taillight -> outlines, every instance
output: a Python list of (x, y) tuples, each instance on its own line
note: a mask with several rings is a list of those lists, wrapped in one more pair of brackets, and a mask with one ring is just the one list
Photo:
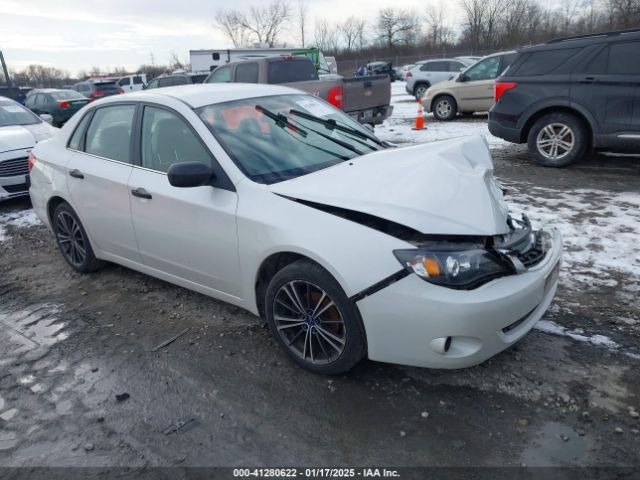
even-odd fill
[(336, 86), (329, 89), (328, 94), (328, 99), (327, 97), (328, 102), (337, 108), (342, 109), (344, 105), (343, 98), (343, 90), (342, 86)]
[(405, 78), (406, 77), (411, 77), (413, 76), (411, 72), (410, 71), (406, 72)]
[(494, 98), (495, 102), (498, 102), (505, 92), (517, 87), (518, 83), (514, 82), (496, 82), (494, 90)]
[(117, 91), (118, 94), (123, 94), (125, 93), (123, 89), (122, 88), (118, 88)]
[(60, 109), (64, 109), (70, 107), (70, 105), (71, 105), (69, 101), (60, 101), (59, 103), (59, 107)]
[(30, 173), (32, 170), (37, 160), (37, 159), (33, 153), (31, 152), (29, 153), (28, 162), (28, 169)]
[(92, 93), (91, 96), (95, 98), (96, 97), (100, 97), (105, 95), (105, 92), (100, 91), (96, 91)]

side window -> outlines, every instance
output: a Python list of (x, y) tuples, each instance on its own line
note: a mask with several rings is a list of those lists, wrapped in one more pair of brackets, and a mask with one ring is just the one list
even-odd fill
[(518, 55), (517, 53), (512, 53), (503, 56), (502, 59), (498, 75), (500, 75), (505, 72), (506, 69), (514, 62)]
[(32, 95), (28, 97), (27, 97), (25, 101), (25, 106), (30, 107), (32, 107), (34, 104), (36, 95)]
[(640, 41), (633, 42), (619, 43), (611, 45), (609, 54), (608, 69), (607, 73), (613, 75), (640, 75), (640, 65), (637, 60), (638, 52), (640, 52)]
[(46, 104), (46, 99), (44, 94), (38, 94), (36, 95), (35, 104), (37, 106), (42, 106)]
[(231, 81), (231, 67), (220, 67), (215, 70), (213, 74), (208, 79), (207, 83), (222, 83)]
[(452, 72), (458, 72), (463, 68), (466, 66), (460, 62), (452, 61), (450, 62), (449, 63), (449, 71)]
[(495, 79), (497, 76), (501, 58), (500, 55), (483, 60), (465, 72), (467, 79), (471, 81), (475, 81)]
[(527, 58), (523, 61), (514, 73), (520, 76), (532, 76), (543, 75), (551, 73), (579, 52), (582, 48), (574, 48), (568, 49), (559, 49), (535, 52), (529, 53)]
[(182, 118), (171, 112), (164, 109), (153, 107), (145, 107), (142, 124), (142, 166), (160, 172), (167, 172), (170, 166), (177, 162), (196, 161), (213, 165), (212, 156), (203, 145), (200, 140)]
[(88, 112), (82, 119), (76, 127), (70, 139), (67, 147), (74, 150), (83, 151), (83, 135), (85, 131), (92, 113)]
[(121, 78), (117, 83), (118, 86), (128, 86), (130, 81), (131, 80), (127, 77), (128, 78)]
[(258, 83), (258, 63), (249, 63), (237, 65), (236, 70), (235, 78), (236, 82), (247, 83)]
[(138, 85), (143, 83), (142, 81), (142, 77), (138, 76), (134, 76), (136, 77), (133, 77), (133, 83), (134, 85)]
[(91, 154), (127, 163), (130, 163), (130, 142), (132, 125), (135, 109), (135, 105), (118, 105), (107, 107), (99, 108), (95, 113), (87, 131), (85, 151)]
[(158, 87), (166, 87), (174, 85), (173, 80), (171, 77), (166, 77), (158, 79)]
[(147, 85), (147, 89), (159, 88), (158, 87), (158, 80), (153, 80)]

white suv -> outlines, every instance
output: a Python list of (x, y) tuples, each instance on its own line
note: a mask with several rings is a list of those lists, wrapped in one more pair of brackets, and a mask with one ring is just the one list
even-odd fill
[(429, 87), (440, 82), (445, 81), (474, 63), (473, 60), (463, 58), (457, 59), (439, 59), (420, 62), (406, 74), (406, 90), (408, 94), (413, 95), (419, 100)]

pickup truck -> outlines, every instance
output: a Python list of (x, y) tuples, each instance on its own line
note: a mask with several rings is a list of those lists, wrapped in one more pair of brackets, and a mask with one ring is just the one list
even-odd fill
[(359, 78), (345, 79), (337, 75), (323, 75), (321, 79), (313, 62), (308, 57), (290, 56), (280, 56), (276, 57), (265, 57), (233, 62), (217, 67), (203, 83), (218, 83), (229, 82), (279, 84), (286, 85), (316, 95), (342, 110), (361, 123), (373, 125), (380, 124), (391, 115), (393, 108), (390, 104), (391, 93), (389, 75), (382, 75)]

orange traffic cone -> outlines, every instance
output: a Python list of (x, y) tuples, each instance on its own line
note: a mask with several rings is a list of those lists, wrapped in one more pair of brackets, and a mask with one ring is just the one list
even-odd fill
[(413, 130), (421, 130), (425, 128), (424, 126), (424, 122), (423, 111), (422, 103), (419, 99), (418, 102), (418, 111)]

